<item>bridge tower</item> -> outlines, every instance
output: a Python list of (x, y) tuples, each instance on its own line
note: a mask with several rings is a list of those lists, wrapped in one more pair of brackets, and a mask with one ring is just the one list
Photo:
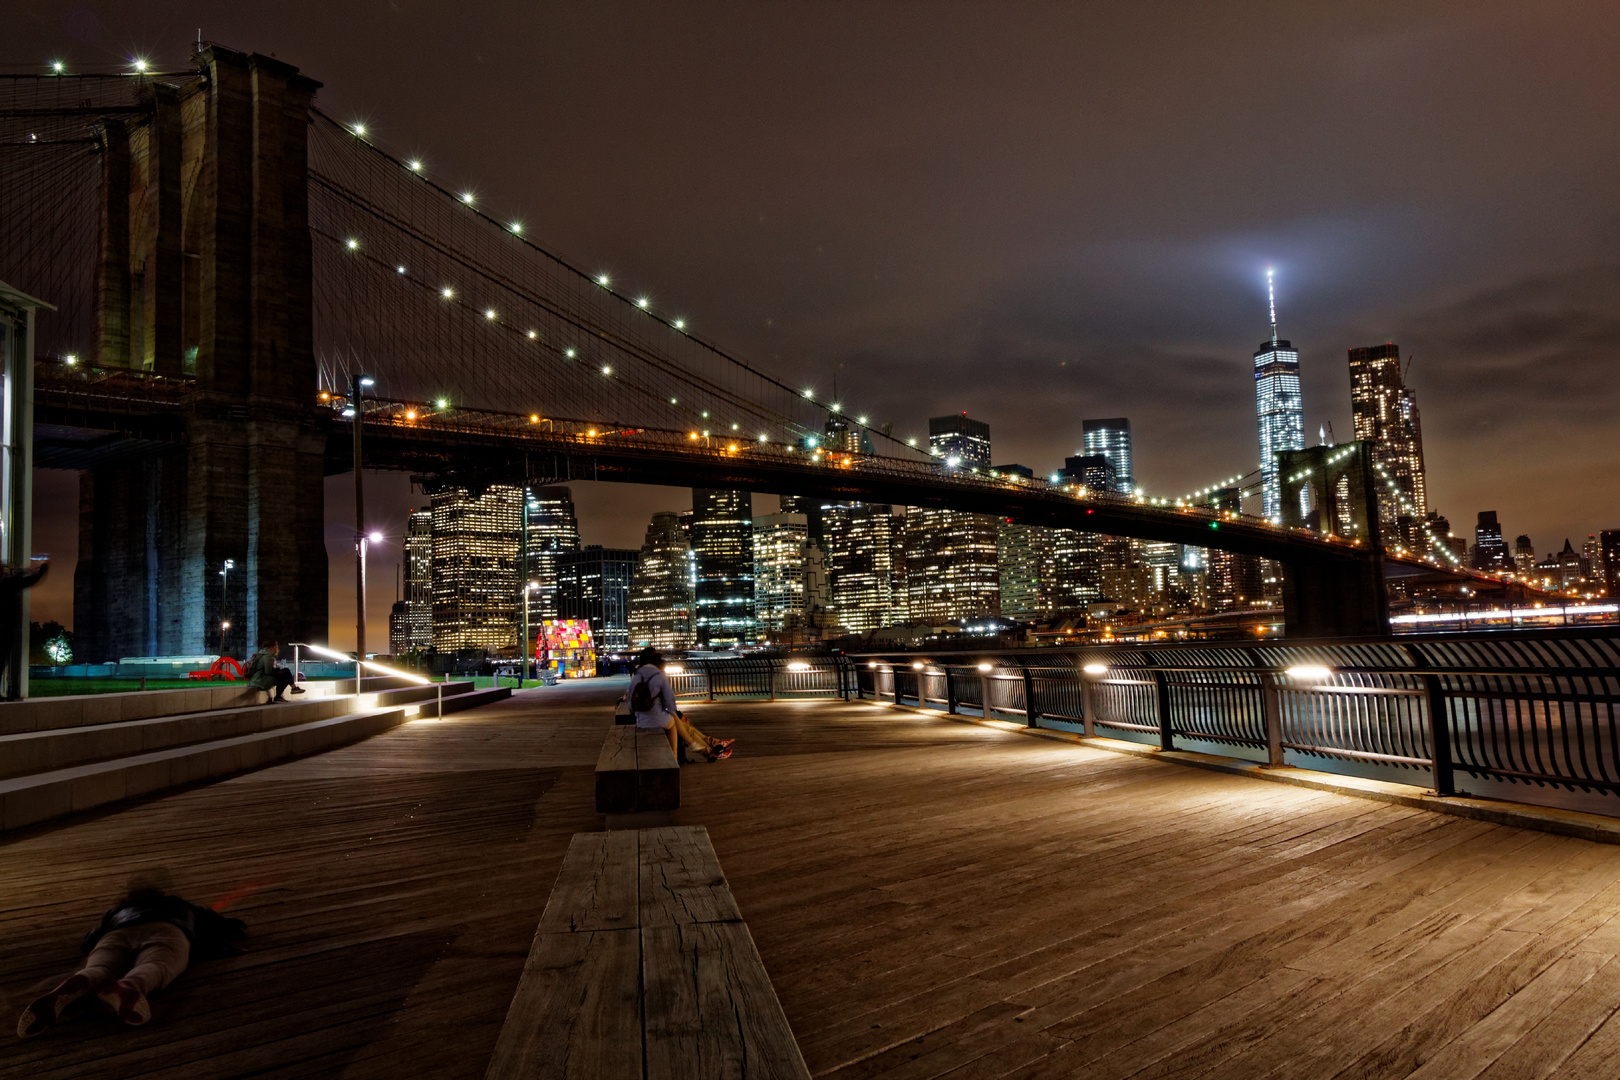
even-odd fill
[(1303, 556), (1284, 565), (1283, 593), (1287, 637), (1357, 636), (1388, 636), (1390, 630), (1388, 600), (1378, 505), (1373, 475), (1372, 443), (1359, 440), (1345, 444), (1279, 451), (1276, 455), (1282, 525), (1335, 534), (1358, 545), (1359, 559), (1314, 559)]
[(102, 463), (80, 475), (80, 559), (75, 575), (75, 631), (86, 658), (209, 652), (247, 653), (260, 639), (325, 640), (327, 619), (327, 560), (323, 539), (323, 422), (314, 405), (319, 385), (313, 349), (311, 247), (308, 213), (307, 128), (318, 83), (276, 59), (211, 46), (196, 56), (200, 77), (179, 87), (153, 83), (148, 109), (102, 123), (103, 188), (96, 365), (174, 378), (186, 387), (182, 443), (133, 458)]

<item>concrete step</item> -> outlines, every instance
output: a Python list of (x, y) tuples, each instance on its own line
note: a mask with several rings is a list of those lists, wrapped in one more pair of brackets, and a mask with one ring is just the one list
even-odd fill
[(158, 792), (169, 788), (219, 778), (355, 742), (397, 726), (407, 718), (407, 708), (395, 707), (354, 713), (253, 733), (0, 781), (0, 832), (21, 828), (72, 813)]
[[(357, 700), (351, 697), (297, 697), (287, 703), (255, 705), (118, 722), (0, 735), (0, 779), (42, 773), (78, 765), (237, 736), (334, 717), (356, 710)], [(401, 703), (384, 701), (377, 707), (390, 707)]]
[(436, 702), (441, 695), (447, 700), (452, 697), (475, 691), (475, 684), (470, 681), (435, 683), (430, 685), (414, 684), (401, 688), (383, 691), (374, 695), (368, 690), (363, 698), (375, 697), (377, 707)]
[[(33, 698), (24, 701), (0, 703), (0, 735), (113, 723), (263, 704), (268, 700), (268, 693), (247, 687), (244, 682), (202, 684), (195, 688)], [(329, 682), (304, 682), (308, 698), (329, 698), (336, 694), (336, 684)]]

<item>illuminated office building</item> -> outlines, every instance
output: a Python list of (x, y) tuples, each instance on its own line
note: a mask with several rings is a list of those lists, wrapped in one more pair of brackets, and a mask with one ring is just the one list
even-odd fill
[(1068, 459), (1069, 468), (1095, 468), (1095, 463), (1087, 463), (1087, 459), (1100, 457), (1106, 460), (1111, 469), (1113, 490), (1127, 495), (1134, 492), (1131, 427), (1127, 417), (1084, 420), (1082, 427), (1084, 456)]
[(895, 557), (897, 550), (897, 520), (889, 504), (829, 504), (823, 507), (824, 555), (830, 622), (853, 633), (863, 633), (904, 622), (903, 585), (897, 588)]
[(1385, 543), (1394, 543), (1419, 551), (1426, 550), (1426, 532), (1422, 526), (1427, 509), (1425, 476), (1420, 417), (1413, 392), (1404, 385), (1398, 345), (1390, 344), (1348, 350), (1356, 439), (1372, 443), (1374, 463), (1380, 473), (1376, 487)]
[(1470, 564), (1473, 569), (1485, 571), (1500, 571), (1512, 568), (1506, 543), (1495, 511), (1482, 511), (1478, 513), (1475, 535), (1475, 542), (1470, 557)]
[(492, 485), (477, 495), (465, 487), (443, 486), (431, 492), (431, 578), (433, 647), (441, 653), (476, 648), (493, 652), (517, 649), (519, 535), (523, 504), (523, 489), (506, 485)]
[(401, 633), (398, 642), (391, 642), (391, 649), (397, 655), (413, 651), (427, 651), (433, 647), (432, 544), (432, 509), (428, 507), (409, 513), (404, 540), (403, 591), (401, 617)]
[(581, 549), (578, 525), (570, 488), (564, 486), (549, 486), (532, 489), (528, 492), (526, 542), (527, 580), (539, 586), (530, 594), (530, 629), (541, 620), (558, 618), (556, 565), (560, 555)]
[(1611, 598), (1620, 596), (1620, 530), (1602, 530), (1598, 535), (1599, 540), (1600, 566), (1594, 571), (1598, 576), (1606, 595)]
[[(1000, 613), (999, 576), (997, 565), (997, 517), (931, 508), (909, 507), (905, 517), (906, 596), (910, 621), (933, 624)], [(990, 426), (963, 413), (930, 419), (930, 453), (950, 471), (989, 469), (991, 461)]]
[(694, 630), (698, 645), (706, 648), (757, 642), (759, 638), (754, 601), (753, 519), (749, 492), (693, 488), (694, 505), (690, 534), (696, 569)]
[(611, 653), (626, 654), (630, 643), (630, 593), (639, 555), (635, 549), (615, 549), (588, 544), (577, 551), (559, 553), (556, 563), (558, 619), (588, 619), (599, 656)]
[(1271, 338), (1256, 350), (1253, 357), (1258, 419), (1259, 445), (1263, 486), (1264, 517), (1281, 519), (1281, 477), (1275, 455), (1280, 451), (1305, 449), (1303, 412), (1299, 370), (1299, 354), (1288, 341), (1278, 337), (1272, 273), (1268, 271), (1268, 288), (1270, 292)]
[(753, 518), (754, 598), (756, 616), (760, 632), (781, 631), (806, 625), (806, 573), (807, 549), (810, 545), (807, 515), (795, 513), (778, 513)]
[(1041, 618), (1048, 613), (1046, 584), (1051, 575), (1053, 530), (1037, 526), (1025, 525), (1001, 518), (997, 528), (997, 558), (1001, 614), (1009, 619), (1030, 620)]
[[(1264, 603), (1261, 560), (1257, 557), (1210, 548), (1206, 553), (1206, 589), (1208, 606), (1217, 612), (1252, 607)], [(1222, 511), (1242, 512), (1242, 489), (1237, 486), (1214, 490), (1201, 505)]]
[(1529, 535), (1521, 535), (1516, 538), (1512, 555), (1512, 560), (1516, 573), (1527, 578), (1534, 575), (1536, 563), (1535, 551)]
[(676, 513), (660, 512), (654, 514), (647, 530), (633, 581), (630, 602), (630, 639), (632, 646), (650, 645), (662, 651), (677, 651), (689, 648), (693, 642), (693, 607), (692, 554), (687, 530)]

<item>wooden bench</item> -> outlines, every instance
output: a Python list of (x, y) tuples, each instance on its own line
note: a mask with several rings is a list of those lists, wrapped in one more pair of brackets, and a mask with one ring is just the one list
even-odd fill
[(596, 768), (596, 810), (605, 814), (623, 814), (648, 811), (666, 811), (678, 809), (680, 804), (679, 765), (665, 732), (644, 730), (631, 726), (614, 725), (608, 732)]
[(575, 834), (551, 894), (486, 1074), (486, 1080), (713, 1080), (808, 1080), (809, 1074), (756, 948), (721, 871), (706, 830), (701, 825)]

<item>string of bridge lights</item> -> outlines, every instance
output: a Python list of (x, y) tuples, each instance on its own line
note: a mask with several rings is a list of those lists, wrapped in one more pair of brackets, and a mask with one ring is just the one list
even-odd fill
[[(1382, 463), (1375, 463), (1375, 469), (1379, 477), (1387, 486), (1404, 509), (1416, 520), (1420, 520), (1419, 513), (1406, 494), (1388, 473)], [(1462, 563), (1447, 544), (1430, 545), (1438, 548), (1454, 567), (1462, 568)], [(1434, 561), (1431, 554), (1430, 559)]]
[[(477, 207), (477, 193), (471, 190), (453, 192), (428, 177), (426, 161), (420, 156), (401, 159), (377, 146), (369, 126), (359, 121), (344, 123), (325, 117), (375, 151), (396, 162), (493, 225), (502, 228), (528, 246), (593, 282), (610, 294), (678, 333), (691, 338), (717, 355), (784, 390), (792, 391), (786, 384), (723, 351), (716, 344), (689, 332), (686, 317), (661, 314), (654, 308), (652, 298), (645, 294), (631, 296), (615, 288), (611, 275), (605, 272), (589, 275), (549, 252), (545, 252), (524, 236), (525, 226), (521, 220), (501, 221)], [(801, 391), (802, 398), (836, 415), (842, 415), (841, 403), (817, 400), (813, 388)], [(899, 439), (872, 427), (865, 415), (856, 418), (855, 422), (863, 431), (900, 443)], [(805, 446), (814, 450), (819, 446), (819, 438), (812, 432), (804, 438)], [(499, 321), (499, 313), (491, 308), (484, 310), (487, 321)], [(907, 437), (903, 445), (919, 450), (917, 437)], [(442, 288), (443, 299), (454, 299), (453, 286)], [(351, 251), (359, 250), (359, 238), (350, 238), (347, 243)], [(601, 371), (604, 377), (614, 377), (611, 367), (604, 365)], [(396, 273), (406, 275), (408, 268), (396, 265)], [(538, 335), (531, 329), (526, 335), (532, 340)], [(767, 442), (769, 437), (761, 433), (758, 442)], [(936, 458), (942, 452), (930, 450)], [(670, 398), (671, 404), (678, 404), (678, 399)]]

